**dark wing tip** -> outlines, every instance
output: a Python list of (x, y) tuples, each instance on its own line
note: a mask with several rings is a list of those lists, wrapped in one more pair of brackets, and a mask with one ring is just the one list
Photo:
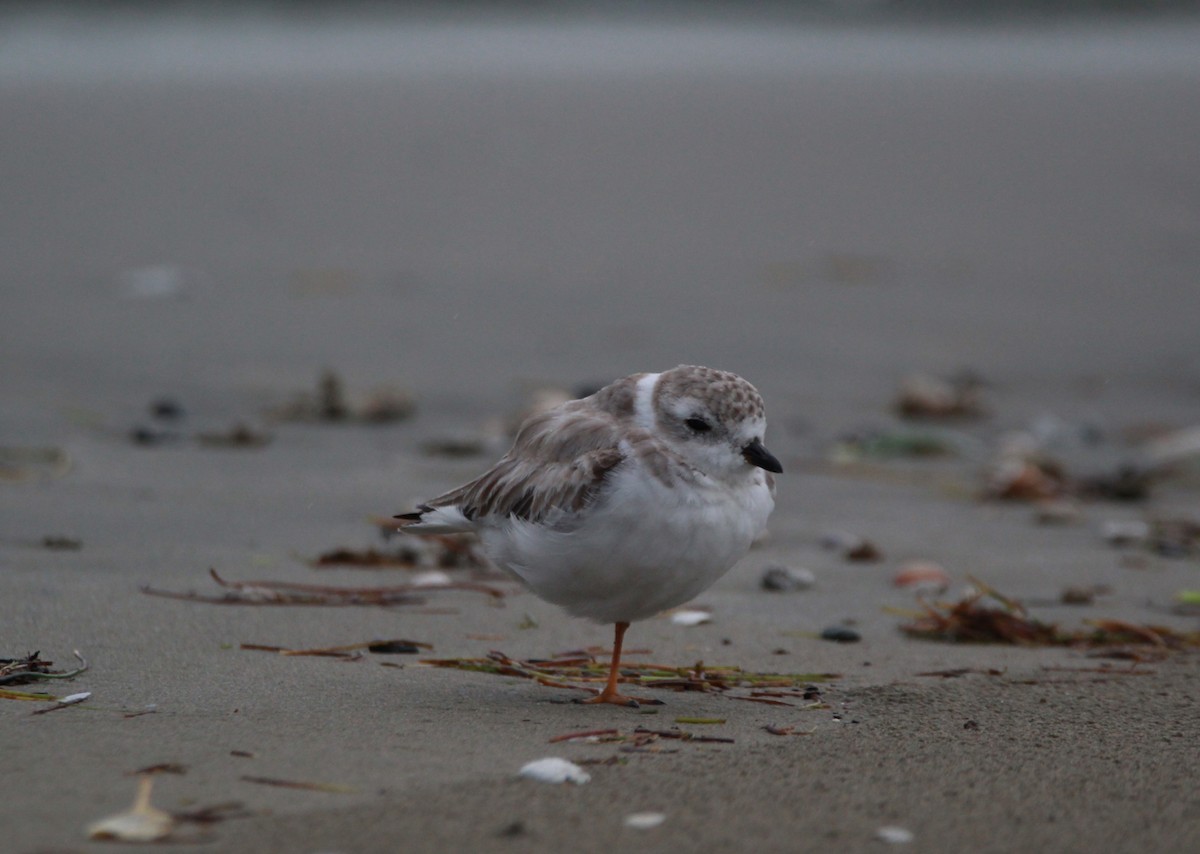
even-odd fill
[(434, 509), (434, 508), (427, 504), (420, 504), (416, 511), (395, 515), (391, 518), (411, 522), (420, 522), (424, 514)]

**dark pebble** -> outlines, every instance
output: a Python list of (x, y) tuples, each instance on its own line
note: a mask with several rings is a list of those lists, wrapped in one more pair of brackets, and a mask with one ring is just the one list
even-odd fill
[(152, 417), (159, 420), (172, 421), (182, 418), (184, 414), (184, 410), (182, 406), (178, 401), (165, 397), (153, 400), (149, 406), (149, 410)]
[(827, 628), (822, 631), (820, 636), (822, 639), (842, 643), (851, 643), (861, 641), (861, 635), (855, 630), (842, 626), (833, 626)]

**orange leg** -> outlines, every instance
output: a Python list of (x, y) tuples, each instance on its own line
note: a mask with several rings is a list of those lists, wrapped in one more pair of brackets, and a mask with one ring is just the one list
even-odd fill
[(596, 696), (578, 701), (584, 703), (608, 703), (633, 707), (637, 707), (641, 704), (660, 705), (661, 701), (655, 699), (637, 698), (620, 694), (617, 689), (620, 672), (620, 659), (624, 635), (629, 626), (628, 622), (617, 622), (615, 626), (614, 644), (609, 676), (605, 688)]

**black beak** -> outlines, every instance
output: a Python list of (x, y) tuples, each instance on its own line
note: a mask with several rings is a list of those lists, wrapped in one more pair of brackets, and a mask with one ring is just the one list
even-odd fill
[(743, 449), (743, 456), (747, 463), (770, 472), (782, 473), (782, 466), (778, 459), (767, 450), (759, 439), (755, 439)]

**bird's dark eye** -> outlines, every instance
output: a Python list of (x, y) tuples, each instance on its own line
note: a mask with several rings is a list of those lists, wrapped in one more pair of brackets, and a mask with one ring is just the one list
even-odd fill
[(693, 417), (686, 419), (685, 423), (688, 428), (694, 432), (699, 433), (705, 433), (710, 431), (713, 427), (708, 422), (700, 418)]

